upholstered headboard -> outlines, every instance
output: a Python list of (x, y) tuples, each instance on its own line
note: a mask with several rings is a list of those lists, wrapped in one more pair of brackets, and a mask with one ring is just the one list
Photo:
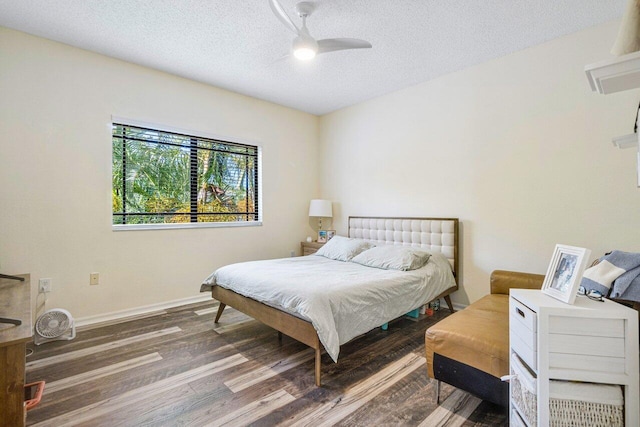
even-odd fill
[(437, 252), (442, 254), (450, 261), (457, 282), (459, 265), (458, 254), (458, 226), (459, 220), (455, 218), (416, 218), (356, 217), (349, 217), (348, 233), (349, 237), (364, 239), (379, 244), (389, 244), (413, 246), (423, 248), (431, 252)]

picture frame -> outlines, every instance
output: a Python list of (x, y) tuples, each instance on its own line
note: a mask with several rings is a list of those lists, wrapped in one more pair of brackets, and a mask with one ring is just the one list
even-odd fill
[(559, 244), (556, 244), (542, 287), (542, 292), (565, 303), (572, 305), (575, 301), (576, 296), (584, 270), (591, 252), (589, 249)]
[(334, 230), (327, 230), (327, 241), (331, 240), (331, 238), (332, 238), (336, 235), (336, 231)]
[(327, 230), (320, 230), (318, 231), (318, 235), (317, 242), (320, 243), (326, 243), (327, 241)]

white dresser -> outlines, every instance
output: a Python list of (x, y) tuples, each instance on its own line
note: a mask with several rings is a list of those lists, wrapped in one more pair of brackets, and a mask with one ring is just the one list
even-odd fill
[[(574, 305), (565, 304), (537, 290), (510, 289), (510, 354), (515, 353), (536, 379), (537, 409), (537, 426), (548, 426), (550, 417), (549, 404), (549, 380), (568, 380), (592, 383), (623, 385), (624, 403), (624, 418), (626, 426), (640, 426), (639, 405), (640, 393), (638, 312), (622, 305), (608, 300), (604, 302), (591, 300), (586, 297), (577, 297)], [(528, 426), (532, 424), (514, 402), (513, 380), (510, 389), (510, 411), (513, 425), (521, 425), (523, 420), (513, 418), (519, 414)]]

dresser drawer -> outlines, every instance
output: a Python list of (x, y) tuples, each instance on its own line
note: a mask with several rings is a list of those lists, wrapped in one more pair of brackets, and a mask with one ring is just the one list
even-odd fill
[(535, 333), (537, 330), (537, 313), (530, 309), (515, 298), (511, 297), (510, 300), (510, 316), (511, 316), (519, 320), (526, 328)]
[(522, 339), (519, 335), (515, 334), (513, 330), (510, 330), (510, 347), (533, 371), (537, 371), (537, 346), (531, 347)]
[(522, 340), (529, 348), (533, 349), (537, 348), (537, 333), (529, 329), (527, 324), (523, 322), (519, 316), (511, 314), (509, 321), (509, 325), (510, 333), (516, 336)]
[(509, 328), (510, 346), (527, 365), (534, 370), (537, 370), (537, 314), (532, 310), (511, 296), (510, 301)]

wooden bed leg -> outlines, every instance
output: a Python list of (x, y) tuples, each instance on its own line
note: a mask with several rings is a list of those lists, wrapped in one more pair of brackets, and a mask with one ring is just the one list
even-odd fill
[(440, 380), (436, 380), (436, 404), (439, 405), (440, 403), (440, 388), (441, 382)]
[(218, 322), (226, 306), (226, 304), (220, 303), (219, 306), (215, 319), (215, 323), (219, 323)]
[(451, 312), (452, 313), (456, 312), (455, 311), (453, 307), (452, 301), (451, 300), (450, 295), (446, 295), (445, 297), (444, 295), (445, 302), (446, 302), (448, 307)]
[(282, 332), (278, 331), (278, 339), (279, 343), (282, 343), (283, 336)]
[(320, 387), (321, 385), (321, 352), (320, 348), (316, 348), (315, 351), (315, 382), (316, 386)]

